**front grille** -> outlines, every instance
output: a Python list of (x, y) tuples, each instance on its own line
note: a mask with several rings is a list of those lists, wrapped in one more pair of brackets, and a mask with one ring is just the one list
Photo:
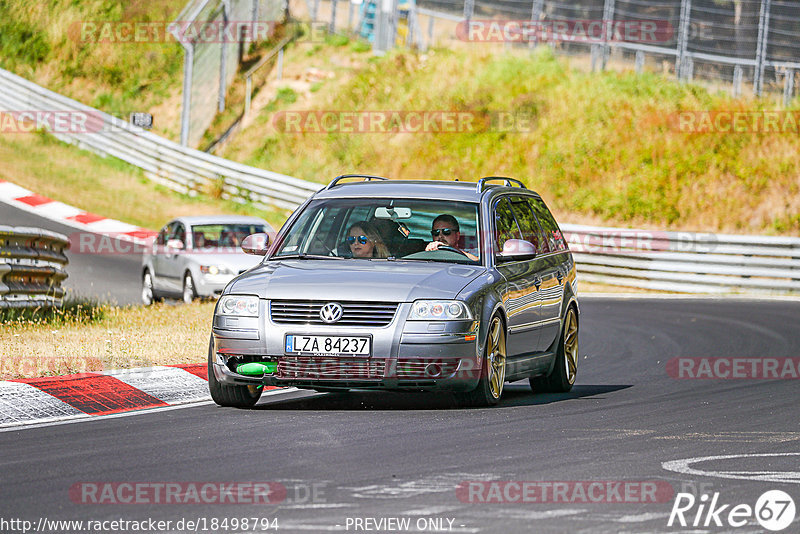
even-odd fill
[[(339, 302), (343, 308), (343, 315), (338, 321), (331, 324), (338, 326), (351, 326), (380, 327), (388, 325), (392, 320), (398, 307), (398, 303), (376, 302), (346, 302)], [(270, 306), (270, 315), (273, 322), (280, 324), (300, 324), (325, 325), (320, 316), (320, 309), (331, 301), (306, 301), (272, 300)]]
[(384, 360), (332, 358), (310, 357), (288, 357), (279, 359), (276, 375), (281, 378), (318, 379), (381, 379), (384, 375)]
[[(451, 375), (456, 371), (458, 364), (458, 360), (444, 360), (404, 359), (402, 358), (398, 360), (396, 369), (397, 378), (403, 379), (422, 378), (434, 378), (447, 377)], [(433, 367), (429, 367), (432, 363)]]

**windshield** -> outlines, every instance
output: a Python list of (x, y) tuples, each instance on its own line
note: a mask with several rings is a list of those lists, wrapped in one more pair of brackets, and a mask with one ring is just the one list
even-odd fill
[(308, 205), (284, 236), (272, 258), (309, 256), (371, 260), (380, 259), (397, 259), (477, 264), (481, 261), (479, 233), (478, 205), (474, 203), (420, 199), (370, 199), (331, 199), (315, 201)]
[(192, 227), (192, 233), (193, 245), (195, 249), (225, 247), (236, 247), (240, 246), (242, 240), (250, 234), (268, 232), (268, 230), (264, 225), (245, 223), (240, 223), (236, 224), (213, 224), (197, 225)]

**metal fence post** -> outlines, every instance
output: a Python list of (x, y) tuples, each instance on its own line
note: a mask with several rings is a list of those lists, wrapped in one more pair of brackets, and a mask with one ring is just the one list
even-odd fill
[(474, 0), (464, 0), (463, 14), (467, 28), (469, 28), (469, 23), (473, 16), (474, 12)]
[(188, 146), (190, 127), (191, 105), (192, 82), (193, 76), (194, 48), (194, 44), (187, 44), (182, 42), (185, 51), (184, 66), (184, 70), (181, 118), (181, 125), (180, 144), (183, 146)]
[(330, 22), (329, 33), (333, 34), (336, 30), (336, 22), (337, 4), (338, 4), (337, 0), (331, 0), (331, 18)]
[(386, 50), (390, 50), (396, 46), (398, 30), (399, 28), (399, 0), (393, 0), (392, 3), (390, 15), (390, 22), (388, 40)]
[(676, 76), (680, 80), (684, 79), (685, 72), (686, 54), (688, 45), (690, 21), (691, 17), (691, 0), (682, 0), (681, 5), (679, 29), (677, 44), (677, 55), (675, 69)]
[(635, 73), (641, 73), (643, 70), (645, 59), (644, 53), (641, 50), (637, 50), (635, 56)]
[(759, 18), (758, 36), (756, 58), (756, 65), (754, 73), (754, 94), (760, 97), (762, 93), (764, 69), (767, 51), (769, 23), (771, 0), (762, 0)]
[(224, 112), (226, 103), (226, 88), (227, 90), (226, 76), (228, 51), (227, 30), (229, 24), (231, 7), (230, 0), (223, 0), (223, 29), (221, 43), (221, 57), (218, 102), (218, 112)]
[(347, 25), (348, 31), (353, 31), (352, 22), (354, 10), (354, 5), (352, 1), (353, 0), (349, 0), (348, 3), (348, 23)]
[(783, 102), (784, 107), (788, 107), (790, 104), (793, 97), (794, 87), (794, 81), (795, 71), (791, 68), (787, 68), (786, 71), (784, 83)]
[(281, 80), (282, 78), (283, 70), (284, 48), (281, 48), (278, 53), (277, 62), (277, 80)]
[(245, 107), (244, 112), (244, 116), (247, 116), (249, 114), (251, 105), (252, 81), (252, 77), (247, 75), (246, 82)]
[(604, 30), (603, 34), (602, 55), (601, 69), (605, 70), (605, 68), (610, 56), (610, 48), (608, 44), (613, 38), (614, 27), (613, 22), (614, 18), (615, 0), (605, 0), (603, 14), (603, 26)]
[(529, 41), (529, 47), (534, 48), (538, 43), (541, 32), (540, 26), (542, 17), (543, 7), (543, 0), (534, 0), (532, 6), (531, 17), (532, 27), (533, 25), (534, 38)]
[(735, 98), (741, 96), (742, 90), (743, 74), (743, 70), (740, 64), (734, 67), (733, 78), (733, 94)]
[(426, 46), (426, 48), (430, 47), (433, 43), (434, 29), (435, 18), (429, 14), (428, 19), (428, 42)]

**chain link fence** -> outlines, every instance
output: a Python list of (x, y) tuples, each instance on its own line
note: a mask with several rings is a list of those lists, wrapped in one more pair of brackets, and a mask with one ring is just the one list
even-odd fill
[(509, 46), (533, 46), (546, 43), (558, 53), (590, 56), (593, 69), (602, 69), (614, 62), (632, 62), (638, 72), (646, 68), (687, 80), (700, 79), (725, 83), (736, 96), (748, 90), (759, 96), (766, 92), (782, 92), (785, 106), (798, 94), (797, 73), (800, 68), (800, 2), (793, 0), (580, 0), (574, 2), (543, 0), (418, 0), (410, 6), (411, 13), (406, 15), (394, 7), (398, 2), (363, 0), (359, 4), (373, 2), (378, 11), (394, 8), (387, 16), (375, 18), (375, 23), (389, 26), (376, 29), (375, 50), (381, 52), (396, 44), (396, 21), (408, 17), (410, 33), (404, 43), (424, 49), (430, 46), (450, 46), (459, 42), (473, 46), (502, 42)]
[(172, 25), (172, 33), (185, 49), (182, 113), (181, 118), (181, 145), (196, 147), (217, 113), (226, 110), (226, 93), (237, 72), (239, 64), (251, 42), (267, 38), (282, 19), (286, 4), (283, 0), (191, 0), (184, 8)]

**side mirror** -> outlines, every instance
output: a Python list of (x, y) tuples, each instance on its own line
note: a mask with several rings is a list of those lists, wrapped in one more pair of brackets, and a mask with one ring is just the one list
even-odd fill
[(184, 245), (182, 241), (178, 239), (170, 239), (166, 242), (166, 246), (169, 251), (169, 249), (176, 250), (182, 250), (184, 249)]
[(270, 236), (266, 233), (255, 233), (244, 238), (241, 244), (241, 247), (244, 253), (263, 256), (266, 255), (270, 241)]
[(533, 259), (536, 255), (536, 250), (533, 244), (526, 240), (514, 239), (509, 239), (504, 244), (502, 253), (496, 256), (498, 261), (521, 261)]

